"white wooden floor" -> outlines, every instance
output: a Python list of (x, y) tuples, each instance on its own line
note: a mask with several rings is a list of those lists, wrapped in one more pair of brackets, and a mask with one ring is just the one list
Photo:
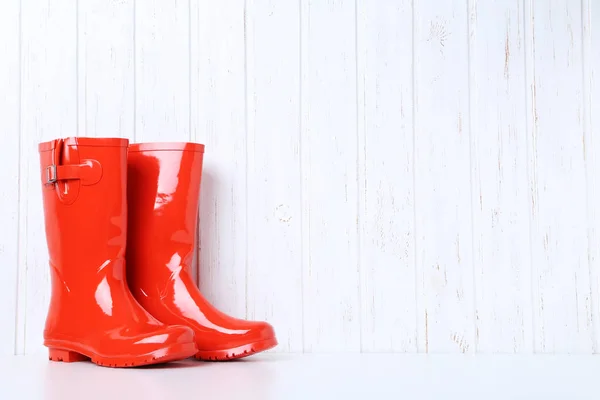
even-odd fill
[(347, 398), (442, 399), (597, 399), (600, 391), (597, 379), (600, 374), (600, 356), (519, 355), (421, 355), (393, 354), (293, 355), (273, 354), (259, 355), (242, 361), (223, 363), (205, 363), (188, 360), (163, 366), (132, 369), (114, 369), (99, 367), (89, 363), (73, 363), (69, 364), (49, 362), (40, 354), (24, 356), (7, 356), (0, 359), (0, 398), (7, 400), (16, 399), (113, 399), (178, 399), (183, 398), (264, 400), (273, 399), (342, 399)]

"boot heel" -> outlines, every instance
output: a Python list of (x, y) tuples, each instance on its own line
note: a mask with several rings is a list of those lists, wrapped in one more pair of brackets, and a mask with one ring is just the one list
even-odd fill
[(53, 361), (72, 362), (85, 361), (89, 359), (89, 358), (81, 354), (72, 351), (61, 349), (53, 348), (49, 348), (49, 359)]

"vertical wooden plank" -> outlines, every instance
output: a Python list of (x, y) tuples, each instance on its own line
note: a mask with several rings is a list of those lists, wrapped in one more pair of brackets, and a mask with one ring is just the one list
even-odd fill
[(567, 0), (555, 0), (547, 2), (526, 3), (526, 21), (531, 47), (532, 74), (530, 82), (529, 109), (531, 113), (531, 128), (528, 132), (532, 230), (532, 251), (535, 339), (535, 351), (547, 353), (560, 352), (591, 352), (593, 345), (590, 292), (586, 204), (586, 173), (585, 169), (582, 94), (582, 22), (581, 3)]
[(280, 344), (276, 351), (296, 352), (302, 350), (302, 285), (301, 196), (299, 96), (300, 72), (300, 31), (299, 8), (289, 3), (272, 0), (248, 0), (246, 6), (246, 34), (248, 157), (248, 223), (248, 318), (269, 321), (275, 326)]
[(413, 167), (412, 44), (412, 1), (386, 2), (373, 2), (359, 0), (357, 12), (358, 104), (359, 150), (360, 236), (361, 326), (363, 351), (394, 351), (415, 352), (417, 348), (416, 333), (414, 219)]
[[(171, 2), (131, 0), (133, 4), (132, 13), (134, 24), (131, 41), (134, 49), (131, 60), (134, 85), (133, 89), (132, 108), (133, 124), (131, 132), (126, 136), (135, 142), (159, 141), (164, 142), (190, 141), (192, 137), (192, 102), (191, 97), (192, 87), (197, 88), (197, 82), (192, 80), (191, 70), (192, 64), (191, 48), (192, 40), (192, 21), (195, 30), (198, 22), (192, 16), (197, 14), (196, 2), (187, 1)], [(116, 39), (119, 44), (128, 39), (127, 35), (122, 35)], [(197, 261), (195, 256), (191, 272), (196, 275)], [(127, 25), (127, 19), (123, 16), (123, 30)], [(121, 66), (119, 70), (124, 71), (127, 64)], [(122, 60), (128, 54), (123, 51)]]
[(134, 0), (127, 0), (116, 2), (100, 0), (90, 0), (78, 2), (78, 67), (79, 79), (78, 96), (79, 134), (96, 137), (125, 137), (133, 139), (134, 121), (134, 49), (133, 45), (134, 25)]
[(0, 355), (14, 354), (15, 347), (17, 297), (18, 254), (19, 242), (18, 238), (19, 218), (19, 171), (20, 115), (20, 1), (13, 1), (0, 4), (0, 53), (2, 57), (0, 64), (0, 119), (0, 129), (3, 133), (0, 149), (0, 158), (3, 162), (4, 167), (0, 169), (0, 179), (3, 183), (3, 189), (0, 193), (0, 225), (3, 229), (0, 233), (0, 263), (3, 267), (2, 276), (3, 287), (0, 293)]
[(419, 352), (473, 352), (475, 347), (472, 230), (470, 170), (469, 85), (467, 4), (463, 0), (436, 2), (435, 7), (422, 2), (415, 2), (414, 17), (415, 39), (414, 47), (415, 155), (416, 259), (417, 269)]
[[(189, 1), (189, 55), (190, 59), (189, 66), (189, 107), (190, 131), (189, 133), (191, 141), (200, 141), (199, 98), (200, 58), (205, 56), (199, 53), (199, 1)], [(198, 215), (196, 241), (193, 264), (191, 268), (194, 279), (197, 285), (199, 285), (200, 246), (200, 231), (201, 227), (200, 222), (202, 215)]]
[(77, 135), (77, 35), (76, 22), (77, 9), (75, 0), (22, 0), (22, 41), (21, 74), (22, 78), (20, 167), (21, 185), (20, 189), (19, 280), (19, 329), (17, 341), (17, 353), (35, 353), (43, 350), (43, 331), (49, 299), (49, 277), (48, 256), (44, 225), (37, 144), (42, 141)]
[(476, 340), (478, 352), (522, 353), (532, 351), (531, 261), (529, 235), (529, 202), (527, 172), (526, 114), (523, 21), (523, 9), (521, 1), (493, 2), (481, 0), (470, 0), (470, 49), (471, 75), (470, 79), (471, 119), (472, 185), (475, 283), (476, 293)]
[[(247, 263), (246, 210), (246, 175), (247, 167), (245, 109), (245, 53), (244, 0), (230, 0), (218, 2), (201, 0), (198, 5), (198, 76), (198, 118), (200, 122), (195, 140), (206, 144), (206, 150), (200, 204), (200, 288), (209, 300), (220, 309), (237, 317), (246, 317), (246, 267)], [(251, 235), (260, 235), (259, 231)]]
[(139, 142), (156, 141), (190, 141), (190, 100), (190, 9), (188, 1), (168, 2), (156, 0), (135, 1), (135, 140)]
[(600, 330), (599, 326), (600, 316), (600, 272), (598, 264), (600, 260), (600, 239), (598, 235), (600, 228), (600, 214), (597, 206), (600, 201), (600, 166), (599, 162), (600, 144), (598, 137), (600, 133), (600, 119), (596, 110), (600, 110), (600, 53), (598, 49), (600, 45), (600, 6), (592, 4), (592, 0), (582, 0), (583, 56), (583, 123), (585, 142), (584, 148), (587, 183), (588, 247), (588, 256), (591, 292), (590, 297), (593, 339), (592, 344), (593, 353), (598, 353)]
[(354, 1), (340, 0), (316, 1), (306, 0), (301, 3), (302, 59), (302, 85), (301, 89), (302, 127), (303, 198), (304, 240), (303, 274), (304, 282), (304, 351), (360, 351), (360, 306), (357, 237), (358, 213), (357, 160), (357, 125), (355, 21), (356, 13)]

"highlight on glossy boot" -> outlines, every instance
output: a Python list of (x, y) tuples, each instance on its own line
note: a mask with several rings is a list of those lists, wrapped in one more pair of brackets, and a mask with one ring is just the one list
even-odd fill
[(44, 332), (44, 345), (49, 348), (49, 360), (68, 362), (90, 360), (99, 365), (111, 367), (130, 367), (160, 363), (187, 358), (197, 354), (193, 330), (183, 325), (167, 326), (146, 312), (132, 295), (126, 284), (125, 259), (127, 229), (126, 176), (126, 163), (128, 140), (117, 138), (91, 138), (69, 137), (39, 144), (45, 231), (48, 250), (51, 281), (51, 297)]
[(128, 155), (128, 202), (130, 206), (128, 216), (129, 225), (127, 260), (128, 264), (127, 277), (132, 293), (145, 309), (162, 322), (170, 324), (184, 324), (194, 329), (198, 350), (196, 358), (204, 360), (227, 360), (245, 357), (275, 347), (277, 340), (272, 326), (265, 322), (238, 319), (221, 312), (205, 299), (191, 276), (190, 268), (194, 254), (204, 147), (201, 143), (143, 143), (130, 145)]

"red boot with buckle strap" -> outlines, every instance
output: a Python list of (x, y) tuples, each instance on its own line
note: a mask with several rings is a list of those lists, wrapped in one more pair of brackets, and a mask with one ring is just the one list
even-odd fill
[(44, 331), (44, 345), (48, 347), (50, 360), (68, 362), (88, 360), (103, 366), (116, 367), (129, 367), (159, 363), (191, 357), (197, 353), (193, 331), (185, 326), (168, 326), (151, 316), (133, 297), (126, 284), (125, 258), (127, 230), (126, 175), (127, 139), (111, 138), (87, 138), (72, 137), (39, 143), (45, 228), (51, 275), (51, 298)]
[(198, 348), (196, 358), (203, 360), (226, 360), (240, 358), (269, 349), (278, 344), (272, 326), (265, 322), (248, 321), (231, 317), (215, 308), (203, 297), (191, 276), (190, 269), (194, 254), (204, 146), (196, 143), (141, 143), (130, 145), (128, 155), (128, 179), (129, 227), (127, 260), (128, 264), (127, 277), (131, 291), (145, 309), (162, 322), (170, 324), (184, 324), (194, 329)]

